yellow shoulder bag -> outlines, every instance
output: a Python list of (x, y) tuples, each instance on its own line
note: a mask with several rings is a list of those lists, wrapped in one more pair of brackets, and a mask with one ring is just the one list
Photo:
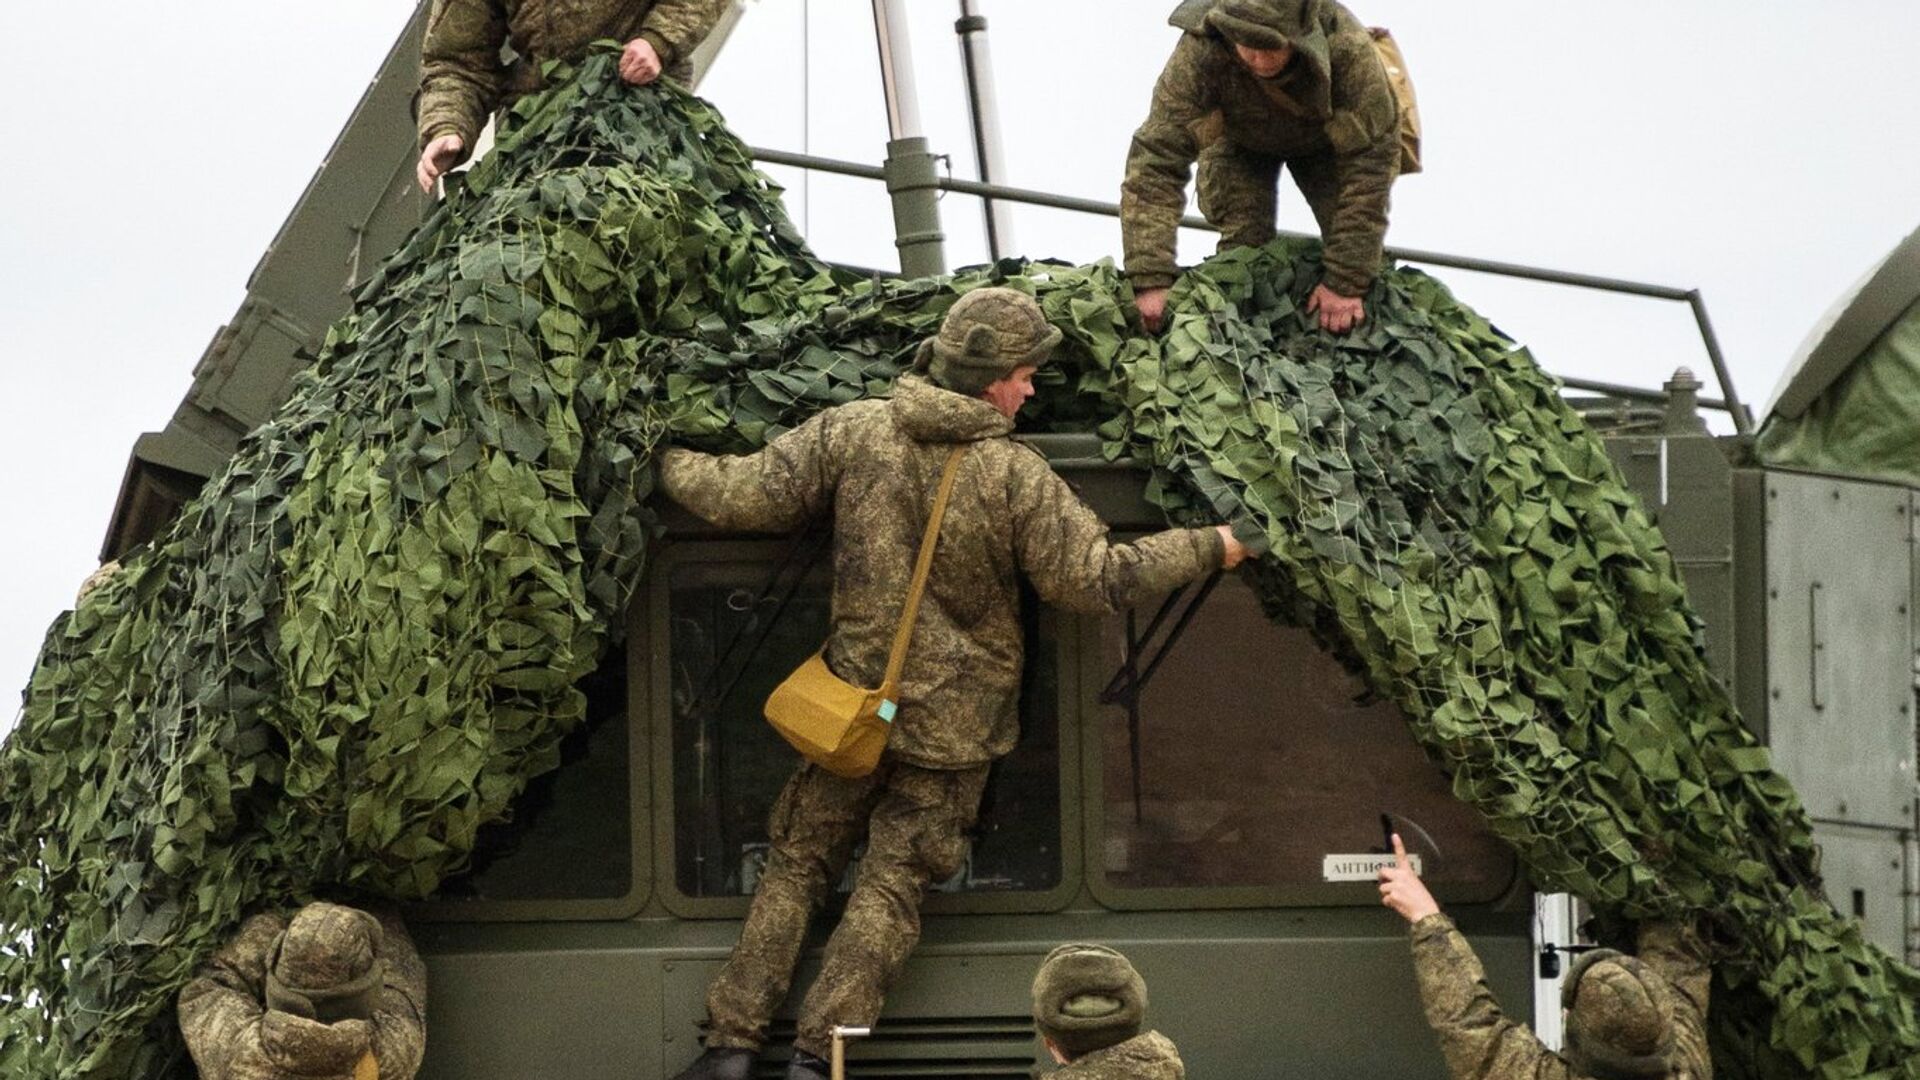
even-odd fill
[(853, 778), (872, 773), (882, 755), (897, 707), (895, 694), (959, 461), (967, 445), (961, 443), (949, 453), (919, 553), (901, 619), (895, 634), (883, 682), (878, 689), (862, 689), (833, 674), (825, 660), (825, 646), (784, 680), (765, 701), (764, 714), (773, 727), (806, 758), (838, 776)]

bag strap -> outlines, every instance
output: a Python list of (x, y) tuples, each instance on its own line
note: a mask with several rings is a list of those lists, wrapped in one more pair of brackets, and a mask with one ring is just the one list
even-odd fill
[[(968, 445), (963, 443), (954, 447), (946, 459), (940, 484), (918, 555), (900, 624), (896, 631), (880, 693), (890, 707), (904, 662), (944, 515), (957, 473), (957, 466)], [(891, 710), (889, 706), (886, 718), (891, 720)]]

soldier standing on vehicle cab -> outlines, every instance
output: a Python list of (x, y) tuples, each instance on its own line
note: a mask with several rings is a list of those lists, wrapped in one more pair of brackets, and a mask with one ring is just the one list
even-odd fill
[(1505, 1015), (1489, 990), (1481, 962), (1409, 864), (1399, 835), (1391, 836), (1397, 862), (1378, 872), (1383, 904), (1409, 921), (1418, 987), (1429, 1024), (1435, 1029), (1452, 1080), (1502, 1080), (1509, 1077), (1549, 1080), (1640, 1078), (1647, 1080), (1711, 1080), (1712, 1069), (1705, 1027), (1712, 972), (1696, 932), (1669, 921), (1649, 921), (1638, 929), (1637, 957), (1602, 948), (1583, 953), (1563, 981), (1566, 1041), (1563, 1054), (1550, 1051), (1527, 1026)]
[(800, 1007), (789, 1080), (824, 1078), (834, 1026), (870, 1026), (919, 937), (923, 893), (962, 867), (991, 762), (1015, 747), (1023, 648), (1018, 577), (1029, 578), (1043, 600), (1074, 611), (1121, 611), (1245, 557), (1228, 528), (1172, 529), (1122, 545), (1037, 452), (1010, 439), (1016, 412), (1033, 393), (1032, 376), (1061, 338), (1032, 298), (1011, 288), (987, 287), (962, 295), (919, 354), (929, 378), (902, 377), (889, 400), (866, 400), (829, 408), (751, 456), (723, 457), (671, 449), (661, 459), (661, 490), (698, 516), (728, 530), (784, 531), (832, 512), (834, 576), (827, 661), (837, 677), (860, 686), (879, 686), (942, 472), (953, 448), (963, 447), (903, 668), (887, 747), (875, 772), (850, 780), (803, 761), (769, 814), (770, 850), (738, 943), (709, 990), (707, 1049), (677, 1080), (746, 1080), (774, 1009), (786, 996), (810, 917), (840, 878), (859, 839), (868, 841), (844, 914), (826, 946), (822, 969)]
[[(691, 80), (691, 53), (711, 33), (730, 0), (433, 0), (423, 44), (417, 119), (421, 154), (415, 174), (422, 192), (430, 192), (436, 179), (468, 158), (490, 115), (540, 87), (540, 68), (547, 60), (576, 60), (593, 40), (612, 39), (627, 42), (618, 67), (621, 77), (632, 85), (649, 85), (664, 75), (685, 83)], [(517, 57), (510, 65), (502, 61), (502, 48), (510, 44)]]
[(1391, 186), (1402, 166), (1399, 106), (1369, 30), (1335, 0), (1187, 0), (1170, 21), (1184, 32), (1154, 88), (1149, 115), (1133, 136), (1121, 198), (1125, 264), (1145, 326), (1156, 333), (1161, 327), (1168, 290), (1176, 278), (1176, 237), (1190, 171), (1198, 161), (1198, 202), (1203, 216), (1220, 230), (1220, 248), (1263, 244), (1275, 235), (1276, 187), (1283, 164), (1310, 206), (1324, 242), (1324, 277), (1309, 296), (1308, 309), (1326, 330), (1342, 334), (1365, 319), (1364, 298), (1382, 261)]
[(1141, 1032), (1148, 998), (1144, 980), (1124, 955), (1103, 945), (1071, 943), (1052, 950), (1035, 975), (1032, 991), (1034, 1023), (1053, 1059), (1063, 1067), (1045, 1075), (1055, 1080), (1184, 1080), (1184, 1066), (1172, 1041), (1155, 1031)]

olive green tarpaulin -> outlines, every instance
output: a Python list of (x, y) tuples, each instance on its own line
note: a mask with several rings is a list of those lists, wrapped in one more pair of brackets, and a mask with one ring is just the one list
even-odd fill
[(1920, 488), (1920, 390), (1920, 302), (1899, 315), (1862, 354), (1797, 417), (1771, 416), (1761, 429), (1756, 445), (1756, 453), (1767, 465), (1884, 480)]
[(1381, 276), (1361, 330), (1339, 339), (1312, 329), (1301, 304), (1319, 274), (1317, 246), (1285, 242), (1215, 258), (1182, 279), (1162, 338), (1129, 329), (1130, 293), (1114, 267), (1009, 262), (946, 280), (872, 283), (834, 274), (807, 252), (741, 145), (705, 104), (672, 90), (624, 88), (604, 55), (519, 107), (498, 148), (366, 286), (290, 396), (171, 528), (51, 628), (19, 724), (0, 757), (0, 1076), (145, 1078), (182, 1072), (170, 996), (250, 907), (322, 890), (419, 897), (464, 866), (479, 825), (499, 818), (584, 712), (576, 681), (594, 667), (644, 569), (652, 539), (651, 454), (668, 437), (716, 450), (748, 450), (827, 405), (885, 391), (958, 292), (988, 281), (1033, 291), (1065, 337), (1035, 418), (1043, 425), (1098, 426), (1109, 452), (1151, 462), (1154, 495), (1176, 521), (1230, 520), (1271, 549), (1251, 572), (1273, 616), (1302, 624), (1406, 710), (1411, 730), (1545, 887), (1579, 892), (1612, 918), (1705, 913), (1724, 945), (1712, 1025), (1723, 1076), (1917, 1076), (1916, 975), (1871, 948), (1817, 896), (1807, 818), (1707, 672), (1672, 561), (1591, 434), (1532, 361), (1429, 277), (1407, 270)]

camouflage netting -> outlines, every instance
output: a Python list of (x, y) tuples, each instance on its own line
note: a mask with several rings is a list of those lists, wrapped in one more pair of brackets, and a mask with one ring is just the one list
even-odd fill
[(1579, 893), (1616, 918), (1707, 912), (1727, 946), (1712, 1019), (1726, 1076), (1920, 1076), (1919, 976), (1875, 951), (1817, 895), (1807, 819), (1706, 670), (1671, 559), (1600, 448), (1531, 359), (1424, 274), (1395, 270), (1379, 280), (1363, 330), (1338, 340), (1310, 328), (1299, 307), (1319, 272), (1315, 246), (1283, 243), (1215, 258), (1182, 279), (1164, 338), (1131, 333), (1129, 290), (1113, 267), (1009, 263), (942, 281), (875, 283), (837, 277), (804, 249), (770, 187), (710, 107), (676, 92), (626, 90), (601, 56), (553, 92), (524, 103), (498, 150), (370, 282), (291, 397), (168, 531), (51, 628), (19, 725), (0, 757), (0, 1037), (0, 1072), (9, 1077), (153, 1077), (182, 1071), (170, 996), (250, 907), (323, 889), (418, 897), (464, 866), (480, 824), (498, 819), (584, 713), (576, 681), (595, 665), (650, 551), (651, 453), (668, 436), (713, 449), (746, 450), (827, 405), (883, 391), (958, 292), (988, 280), (1034, 291), (1066, 336), (1039, 420), (1098, 425), (1110, 451), (1153, 463), (1155, 497), (1180, 521), (1234, 520), (1272, 545), (1253, 573), (1274, 616), (1306, 625), (1408, 713), (1411, 729), (1546, 888)]

